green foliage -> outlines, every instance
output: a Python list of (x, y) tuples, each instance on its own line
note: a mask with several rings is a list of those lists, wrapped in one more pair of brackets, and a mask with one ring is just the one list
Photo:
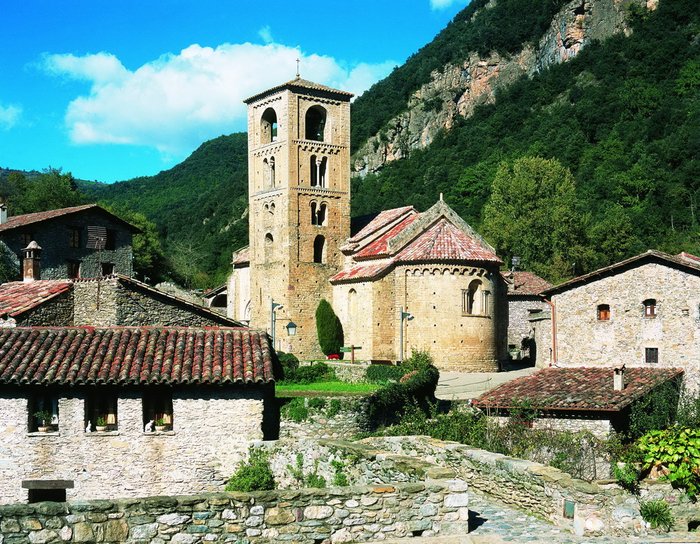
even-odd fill
[(34, 412), (33, 416), (37, 419), (36, 420), (44, 425), (48, 425), (52, 419), (52, 413), (47, 410), (41, 410)]
[(358, 425), (362, 431), (371, 432), (380, 427), (390, 425), (399, 421), (409, 406), (415, 404), (425, 413), (429, 413), (431, 404), (435, 398), (435, 392), (439, 378), (439, 372), (437, 368), (431, 365), (404, 378), (401, 383), (390, 383), (364, 398), (358, 408)]
[(681, 397), (679, 402), (678, 409), (676, 413), (676, 424), (683, 427), (700, 428), (700, 391), (692, 394), (685, 392)]
[(0, 283), (4, 283), (10, 281), (14, 281), (20, 277), (20, 265), (18, 256), (8, 248), (4, 242), (0, 242)]
[(331, 399), (329, 403), (328, 407), (326, 411), (326, 417), (330, 418), (334, 417), (339, 414), (342, 408), (342, 402), (338, 399)]
[(283, 406), (281, 412), (284, 417), (298, 423), (306, 420), (309, 416), (309, 411), (306, 405), (306, 399), (303, 397), (296, 397)]
[(282, 379), (287, 379), (293, 375), (299, 367), (299, 360), (294, 354), (282, 352), (277, 352), (278, 360), (282, 370)]
[(539, 415), (537, 410), (529, 398), (521, 398), (523, 399), (514, 398), (511, 403), (511, 406), (509, 410), (509, 416), (511, 421), (515, 423), (520, 423), (520, 424), (533, 422)]
[(656, 500), (644, 501), (640, 502), (640, 513), (643, 519), (650, 524), (651, 528), (660, 528), (667, 532), (671, 530), (675, 522), (675, 520), (669, 505), (665, 500), (660, 499)]
[(652, 430), (662, 430), (673, 424), (676, 418), (679, 399), (679, 384), (675, 382), (668, 382), (658, 387), (638, 401), (632, 405), (629, 418), (630, 422), (629, 434), (631, 438), (635, 439)]
[(309, 473), (304, 473), (303, 466), (304, 459), (303, 454), (299, 452), (296, 456), (296, 466), (287, 465), (287, 469), (297, 482), (300, 487), (321, 488), (326, 488), (326, 479), (318, 474), (318, 458), (315, 462), (313, 471)]
[(631, 493), (636, 494), (639, 492), (639, 482), (641, 478), (641, 473), (635, 466), (629, 463), (620, 463), (613, 466), (613, 475), (619, 485)]
[(313, 397), (309, 399), (307, 404), (310, 409), (320, 410), (326, 407), (327, 401), (326, 403), (326, 399), (319, 397)]
[(349, 485), (349, 482), (347, 476), (344, 472), (345, 464), (341, 461), (337, 460), (333, 460), (330, 464), (334, 471), (333, 479), (332, 484), (337, 487), (344, 487)]
[(293, 370), (289, 369), (285, 374), (284, 384), (308, 384), (323, 381), (330, 381), (336, 379), (335, 370), (325, 363), (320, 362), (307, 366), (301, 366)]
[(420, 350), (414, 350), (409, 358), (405, 359), (401, 364), (401, 368), (407, 373), (413, 371), (421, 371), (426, 369), (434, 364), (433, 358), (428, 351)]
[(398, 366), (377, 364), (372, 364), (367, 368), (366, 375), (366, 379), (371, 382), (383, 383), (390, 381), (398, 381), (409, 371), (402, 366)]
[(654, 467), (662, 467), (668, 470), (667, 478), (673, 486), (684, 489), (689, 496), (696, 497), (700, 491), (700, 429), (675, 426), (668, 429), (651, 431), (643, 436), (638, 441), (638, 446), (643, 458), (644, 468), (648, 470)]
[(271, 490), (275, 488), (274, 476), (270, 467), (268, 453), (264, 450), (260, 448), (255, 448), (250, 446), (248, 460), (241, 463), (234, 474), (229, 480), (226, 486), (226, 491), (237, 491), (246, 492), (264, 490)]
[(78, 192), (76, 182), (71, 173), (62, 173), (62, 169), (49, 167), (42, 172), (29, 177), (20, 172), (13, 172), (0, 179), (0, 195), (8, 202), (8, 214), (15, 215), (44, 211), (57, 208), (69, 207), (83, 204), (86, 199)]
[(342, 355), (340, 348), (343, 346), (344, 340), (342, 325), (329, 303), (323, 298), (319, 303), (315, 314), (318, 340), (322, 351), (325, 355), (338, 354)]

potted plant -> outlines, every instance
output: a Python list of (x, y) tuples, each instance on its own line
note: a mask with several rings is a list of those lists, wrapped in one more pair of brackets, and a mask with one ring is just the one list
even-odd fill
[(50, 432), (51, 428), (52, 413), (47, 410), (39, 410), (33, 414), (39, 424), (37, 428), (39, 432)]
[(97, 432), (105, 432), (107, 429), (107, 423), (105, 417), (99, 415), (96, 419), (96, 423), (95, 428)]
[(165, 420), (166, 419), (162, 417), (155, 420), (155, 430), (159, 432), (167, 431), (168, 427), (168, 426)]

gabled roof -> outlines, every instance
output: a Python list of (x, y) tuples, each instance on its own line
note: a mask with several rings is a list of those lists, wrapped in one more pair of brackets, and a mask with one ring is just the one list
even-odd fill
[(542, 278), (533, 272), (523, 271), (513, 271), (511, 272), (503, 272), (502, 274), (507, 283), (508, 289), (508, 297), (527, 296), (534, 296), (538, 295), (545, 290), (551, 288), (552, 284)]
[(646, 252), (602, 268), (587, 274), (582, 275), (545, 290), (541, 293), (548, 297), (603, 278), (615, 275), (648, 263), (656, 263), (687, 271), (700, 276), (700, 258), (685, 252), (675, 255), (668, 254), (660, 251), (650, 249)]
[(336, 89), (297, 77), (294, 79), (268, 89), (243, 100), (244, 103), (248, 104), (257, 100), (267, 95), (272, 94), (284, 89), (289, 89), (293, 91), (306, 90), (319, 91), (335, 95), (342, 100), (349, 101), (353, 94), (349, 92)]
[(329, 280), (334, 283), (348, 282), (368, 279), (377, 278), (383, 275), (391, 269), (394, 265), (394, 261), (389, 261), (387, 262), (376, 263), (372, 262), (359, 264), (352, 267), (348, 270), (340, 271)]
[(357, 260), (382, 258), (389, 255), (389, 242), (405, 229), (419, 217), (419, 214), (411, 214), (405, 216), (396, 224), (391, 228), (355, 253), (352, 257)]
[(88, 204), (84, 205), (39, 212), (8, 217), (7, 221), (0, 225), (0, 233), (33, 224), (90, 210), (98, 211), (108, 215), (116, 221), (122, 224), (133, 232), (141, 232), (139, 228), (131, 224), (96, 204)]
[(627, 367), (624, 373), (626, 387), (621, 391), (613, 391), (613, 377), (614, 371), (612, 367), (571, 367), (567, 368), (547, 368), (530, 375), (512, 380), (482, 395), (473, 404), (481, 408), (510, 408), (527, 399), (533, 408), (544, 410), (571, 411), (614, 412), (620, 411), (658, 386), (670, 380), (677, 379), (683, 374), (683, 370), (678, 368), (669, 368)]
[(234, 265), (242, 265), (250, 263), (250, 250), (249, 246), (245, 246), (247, 247), (242, 248), (233, 254), (232, 263)]
[(0, 314), (7, 314), (11, 317), (15, 317), (27, 311), (35, 308), (61, 294), (72, 290), (72, 280), (37, 280), (39, 281), (25, 282), (18, 281), (5, 283), (0, 286)]
[(378, 231), (404, 215), (411, 213), (418, 213), (413, 206), (406, 206), (382, 211), (378, 214), (365, 226), (348, 240), (348, 243), (357, 242)]
[(274, 381), (270, 344), (267, 334), (246, 329), (224, 328), (193, 329), (189, 328), (112, 327), (108, 328), (77, 327), (63, 328), (21, 327), (0, 330), (0, 383), (20, 385), (40, 384), (84, 385), (211, 384), (215, 385), (266, 383)]

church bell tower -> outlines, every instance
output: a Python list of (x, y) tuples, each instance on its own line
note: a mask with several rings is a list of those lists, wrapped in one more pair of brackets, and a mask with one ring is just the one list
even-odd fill
[[(343, 256), (339, 249), (350, 234), (350, 101), (352, 94), (298, 78), (260, 93), (246, 100), (248, 111), (249, 223), (251, 326), (270, 331), (275, 314), (275, 349), (294, 353), (300, 357), (317, 357), (321, 355), (317, 340), (315, 312), (321, 298), (332, 301), (329, 278), (343, 268)], [(290, 322), (296, 324), (296, 335), (290, 335), (287, 326)]]

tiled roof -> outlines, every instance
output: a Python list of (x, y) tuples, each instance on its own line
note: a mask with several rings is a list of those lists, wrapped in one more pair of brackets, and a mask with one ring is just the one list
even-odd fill
[(613, 367), (571, 367), (569, 368), (547, 368), (525, 377), (515, 379), (485, 393), (475, 400), (474, 404), (482, 408), (508, 408), (518, 401), (528, 399), (534, 408), (543, 410), (598, 411), (615, 412), (621, 410), (659, 385), (682, 375), (683, 370), (676, 368), (658, 368), (638, 367), (626, 368), (624, 375), (626, 387), (621, 391), (613, 391)]
[(408, 215), (390, 229), (353, 255), (354, 258), (358, 260), (384, 257), (388, 255), (388, 246), (390, 241), (417, 219), (419, 218), (419, 214)]
[(232, 264), (235, 265), (250, 264), (250, 250), (249, 246), (244, 248), (243, 248), (233, 254)]
[(545, 290), (542, 294), (549, 296), (557, 294), (579, 286), (602, 278), (611, 276), (650, 262), (654, 262), (667, 265), (676, 268), (681, 267), (685, 270), (696, 274), (700, 273), (700, 258), (685, 252), (675, 255), (668, 254), (657, 250), (650, 250), (643, 253), (583, 275), (577, 277)]
[(485, 247), (476, 239), (468, 235), (443, 217), (425, 231), (421, 235), (399, 252), (396, 257), (396, 261), (419, 261), (452, 260), (487, 261), (500, 263), (501, 261), (494, 252)]
[(353, 93), (340, 90), (297, 77), (294, 79), (265, 90), (242, 101), (247, 104), (256, 100), (264, 96), (286, 88), (296, 88), (327, 92), (343, 96), (348, 100), (353, 96)]
[(136, 233), (141, 230), (134, 226), (96, 204), (88, 204), (84, 205), (45, 211), (8, 217), (7, 221), (0, 225), (0, 232), (8, 231), (13, 229), (40, 222), (92, 209), (98, 210), (113, 217)]
[(15, 317), (42, 304), (47, 301), (65, 292), (69, 291), (72, 287), (72, 280), (40, 280), (29, 282), (10, 282), (0, 285), (0, 314), (8, 314), (12, 317)]
[(353, 281), (369, 279), (378, 277), (394, 266), (394, 260), (379, 264), (375, 263), (359, 264), (355, 265), (348, 270), (341, 271), (329, 279), (333, 283), (338, 283), (348, 281)]
[(88, 385), (95, 384), (205, 384), (266, 383), (274, 380), (269, 339), (265, 333), (245, 329), (227, 328), (133, 328), (129, 327), (97, 328), (88, 327), (58, 328), (21, 328), (0, 329), (0, 384), (40, 384)]
[(540, 294), (543, 291), (552, 287), (550, 283), (534, 273), (525, 271), (515, 271), (513, 272), (503, 272), (502, 274), (507, 281), (508, 289), (508, 296), (532, 296)]
[(412, 211), (416, 213), (412, 205), (403, 207), (385, 210), (376, 215), (371, 221), (347, 241), (351, 243), (359, 241), (388, 225), (403, 215)]

